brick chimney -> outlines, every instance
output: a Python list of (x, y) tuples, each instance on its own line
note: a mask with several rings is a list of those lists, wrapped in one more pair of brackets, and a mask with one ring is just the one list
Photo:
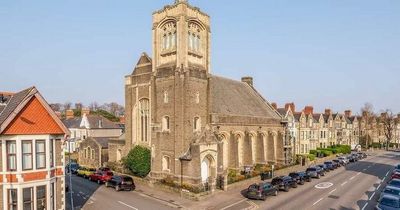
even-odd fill
[(67, 111), (66, 109), (66, 115), (65, 113), (66, 119), (70, 119), (74, 118), (74, 111), (72, 109), (68, 109)]
[(325, 109), (325, 115), (331, 115), (332, 114), (332, 110), (330, 109)]
[(348, 118), (352, 116), (352, 111), (350, 110), (346, 110), (345, 112), (345, 116)]
[(84, 114), (89, 115), (90, 113), (90, 109), (88, 108), (82, 108), (81, 113), (82, 117)]
[(246, 83), (252, 87), (253, 87), (253, 78), (248, 76), (246, 77), (242, 77), (241, 80), (242, 82)]
[(306, 115), (313, 114), (313, 108), (314, 110), (313, 106), (306, 106), (304, 110), (304, 112)]
[(286, 111), (290, 108), (293, 113), (297, 110), (295, 110), (295, 105), (292, 101), (292, 103), (286, 103), (285, 105), (285, 109)]
[(271, 103), (271, 106), (275, 109), (277, 109), (277, 103), (273, 102), (275, 103)]

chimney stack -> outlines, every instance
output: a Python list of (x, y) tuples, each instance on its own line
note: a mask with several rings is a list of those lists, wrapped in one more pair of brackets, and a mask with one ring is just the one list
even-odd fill
[(345, 116), (348, 118), (352, 116), (352, 111), (350, 110), (346, 110), (345, 112)]
[(275, 109), (277, 109), (277, 103), (271, 103), (271, 106)]
[(313, 106), (306, 106), (304, 110), (304, 111), (306, 115), (313, 114), (313, 108), (314, 110)]
[(90, 113), (90, 109), (88, 108), (82, 108), (81, 113), (82, 117), (84, 115), (89, 115)]
[(290, 107), (290, 109), (293, 113), (297, 110), (295, 110), (295, 105), (292, 101), (292, 103), (289, 103), (285, 104), (285, 108), (286, 112)]
[(325, 115), (331, 115), (332, 114), (332, 110), (330, 109), (325, 109)]
[(253, 78), (248, 76), (246, 77), (242, 77), (241, 81), (248, 84), (249, 86), (253, 87)]
[(67, 111), (66, 109), (66, 115), (65, 113), (66, 119), (70, 119), (74, 118), (74, 111), (72, 109), (68, 109)]

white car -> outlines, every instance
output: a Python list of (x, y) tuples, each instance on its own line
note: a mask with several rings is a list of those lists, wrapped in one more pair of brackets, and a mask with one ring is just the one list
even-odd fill
[(344, 157), (339, 157), (338, 160), (342, 162), (346, 165), (350, 163), (349, 162), (348, 158)]

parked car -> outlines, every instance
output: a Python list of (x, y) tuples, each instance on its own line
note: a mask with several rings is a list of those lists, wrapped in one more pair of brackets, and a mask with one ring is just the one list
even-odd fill
[(354, 158), (355, 162), (359, 161), (359, 157), (358, 154), (354, 153), (353, 153), (350, 155)]
[(400, 172), (396, 172), (391, 175), (391, 179), (400, 179)]
[(273, 179), (271, 183), (274, 187), (275, 185), (277, 189), (286, 191), (287, 192), (288, 192), (290, 188), (297, 188), (297, 182), (292, 177), (288, 176), (281, 176)]
[(349, 161), (350, 162), (356, 162), (357, 161), (353, 155), (348, 155), (347, 158)]
[(105, 171), (103, 172), (111, 171), (111, 169), (107, 167), (101, 167), (97, 170), (100, 171)]
[(92, 174), (96, 172), (96, 169), (92, 168), (88, 168), (82, 167), (77, 170), (77, 175), (82, 177), (87, 178)]
[(326, 164), (318, 164), (320, 165), (316, 165), (321, 168), (326, 172), (329, 172), (330, 170)]
[(400, 188), (392, 186), (386, 186), (383, 190), (380, 196), (381, 199), (384, 195), (390, 195), (395, 196), (400, 198)]
[(264, 183), (254, 184), (250, 185), (247, 190), (246, 195), (247, 198), (252, 199), (266, 200), (266, 197), (272, 195), (277, 196), (279, 191), (276, 186), (274, 186), (270, 183), (266, 182), (262, 182)]
[(343, 164), (339, 161), (341, 160), (335, 159), (331, 161), (338, 166), (337, 167), (337, 168), (343, 166)]
[(297, 183), (297, 184), (304, 185), (304, 184), (306, 181), (309, 182), (311, 181), (311, 177), (304, 172), (293, 172), (288, 175), (293, 178)]
[(400, 199), (397, 197), (390, 195), (383, 195), (379, 200), (377, 205), (375, 209), (380, 210), (396, 210), (400, 209)]
[(135, 189), (135, 185), (133, 180), (131, 177), (125, 176), (113, 176), (110, 180), (105, 183), (106, 188), (107, 187), (111, 187), (115, 188), (116, 191), (124, 190), (128, 190), (131, 191)]
[(363, 152), (358, 152), (358, 154), (361, 158), (359, 159), (363, 159), (367, 158), (367, 154)]
[(349, 164), (349, 159), (345, 157), (339, 157), (338, 159), (343, 166)]
[(392, 180), (388, 182), (387, 186), (391, 186), (400, 188), (400, 179), (392, 179)]
[(91, 181), (98, 182), (96, 183), (100, 184), (104, 183), (108, 181), (113, 177), (113, 173), (110, 171), (97, 171), (97, 172), (89, 176), (89, 180)]
[(70, 173), (70, 169), (72, 174), (76, 174), (78, 169), (79, 169), (79, 164), (72, 162), (70, 163), (68, 163), (65, 168), (65, 171), (68, 173)]
[(333, 170), (337, 168), (337, 165), (335, 164), (331, 161), (327, 161), (323, 163), (327, 166), (327, 167), (329, 170)]
[(400, 171), (400, 164), (398, 164), (395, 168), (395, 169), (399, 169)]
[(311, 168), (307, 168), (306, 171), (307, 175), (311, 176), (310, 177), (319, 179), (320, 177), (324, 175), (325, 172), (323, 171), (324, 170), (318, 167), (309, 167)]

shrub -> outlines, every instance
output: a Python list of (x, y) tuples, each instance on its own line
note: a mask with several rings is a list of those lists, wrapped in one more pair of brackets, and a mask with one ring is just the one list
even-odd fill
[(333, 153), (331, 151), (327, 150), (321, 150), (321, 151), (325, 158), (326, 157), (331, 156)]
[(314, 161), (316, 157), (316, 156), (312, 154), (308, 154), (307, 157), (310, 161)]
[(310, 152), (308, 153), (315, 155), (317, 155), (318, 151), (316, 150), (310, 150)]
[(133, 175), (141, 177), (146, 177), (150, 171), (151, 165), (151, 152), (148, 148), (141, 146), (135, 146), (128, 154), (123, 160), (123, 162), (124, 166), (130, 170), (133, 174)]

